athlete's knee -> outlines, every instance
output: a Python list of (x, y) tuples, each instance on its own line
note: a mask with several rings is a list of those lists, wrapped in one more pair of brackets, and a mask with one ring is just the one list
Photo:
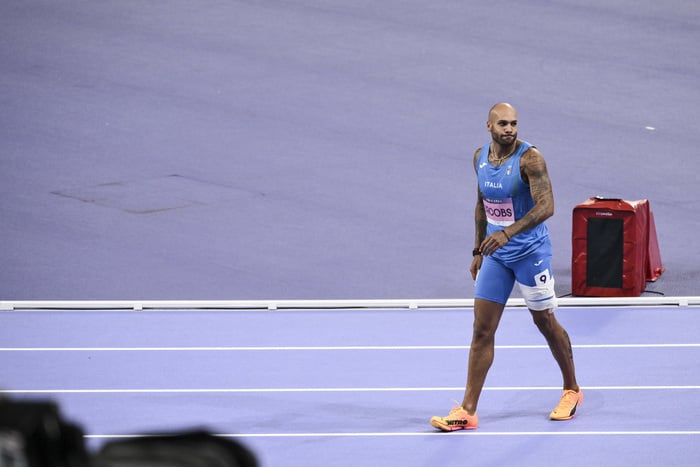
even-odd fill
[(556, 321), (553, 314), (553, 310), (534, 310), (530, 309), (531, 314), (534, 323), (542, 333), (551, 333), (555, 326)]
[(503, 304), (478, 299), (475, 305), (473, 329), (473, 339), (485, 341), (493, 340), (504, 308)]
[(485, 343), (494, 340), (497, 327), (497, 325), (490, 323), (479, 322), (475, 321), (473, 327), (473, 331), (472, 340), (475, 342), (483, 342)]
[(566, 332), (560, 324), (551, 310), (537, 311), (531, 310), (533, 321), (541, 333), (546, 339), (548, 341), (562, 337), (567, 337)]

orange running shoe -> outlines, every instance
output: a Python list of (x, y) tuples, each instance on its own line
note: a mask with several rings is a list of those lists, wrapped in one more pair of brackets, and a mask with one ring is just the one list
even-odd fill
[(443, 431), (449, 432), (459, 430), (470, 430), (478, 428), (478, 415), (470, 415), (460, 406), (455, 406), (450, 412), (448, 416), (444, 417), (439, 417), (435, 416), (430, 419), (430, 424), (434, 427)]
[(559, 403), (550, 414), (550, 420), (568, 420), (573, 418), (579, 406), (583, 401), (583, 393), (580, 388), (579, 391), (567, 390), (564, 391)]

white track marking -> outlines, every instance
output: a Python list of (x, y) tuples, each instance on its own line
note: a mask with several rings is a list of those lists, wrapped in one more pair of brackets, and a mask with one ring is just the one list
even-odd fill
[[(162, 347), (0, 347), (0, 352), (117, 352), (121, 351), (128, 352), (192, 352), (241, 351), (340, 351), (391, 350), (464, 350), (469, 349), (469, 345), (359, 345), (355, 346), (184, 346)], [(700, 348), (700, 343), (671, 343), (641, 344), (584, 344), (572, 345), (573, 348), (583, 349), (646, 348)], [(495, 349), (511, 350), (534, 349), (548, 349), (548, 345), (496, 345)]]
[[(539, 431), (526, 431), (492, 432), (480, 430), (475, 431), (446, 433), (436, 431), (414, 432), (321, 432), (299, 433), (251, 433), (217, 434), (213, 436), (229, 438), (289, 438), (368, 437), (390, 437), (459, 436), (581, 436), (677, 436), (688, 435), (695, 436), (700, 435), (700, 431), (690, 430), (656, 431), (579, 431), (561, 432)], [(111, 439), (138, 438), (158, 436), (157, 434), (88, 434), (84, 438), (95, 439)]]
[[(0, 390), (0, 394), (133, 394), (144, 393), (167, 394), (220, 393), (314, 393), (347, 392), (428, 392), (451, 391), (463, 391), (464, 387), (334, 387), (324, 388), (313, 387), (309, 388), (166, 388), (82, 389), (16, 389)], [(585, 386), (581, 389), (589, 390), (612, 391), (641, 390), (656, 390), (660, 391), (673, 390), (700, 390), (700, 385), (638, 385), (636, 386)], [(483, 391), (561, 391), (561, 386), (546, 387), (542, 386), (528, 386), (526, 387), (485, 387)]]

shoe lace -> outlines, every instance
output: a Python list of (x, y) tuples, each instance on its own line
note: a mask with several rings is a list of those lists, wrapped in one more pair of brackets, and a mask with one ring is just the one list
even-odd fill
[(455, 404), (449, 413), (451, 415), (462, 410), (463, 410), (463, 408), (459, 402), (455, 400), (453, 400), (454, 405)]
[(563, 395), (560, 401), (559, 406), (562, 407), (570, 406), (576, 403), (578, 398), (578, 393), (574, 391), (570, 390), (567, 390)]

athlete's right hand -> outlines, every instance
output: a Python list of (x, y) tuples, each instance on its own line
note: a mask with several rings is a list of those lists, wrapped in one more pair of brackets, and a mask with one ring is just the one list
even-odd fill
[(470, 271), (473, 280), (476, 280), (477, 275), (479, 270), (480, 269), (482, 264), (483, 258), (481, 255), (478, 255), (474, 256), (470, 267)]

